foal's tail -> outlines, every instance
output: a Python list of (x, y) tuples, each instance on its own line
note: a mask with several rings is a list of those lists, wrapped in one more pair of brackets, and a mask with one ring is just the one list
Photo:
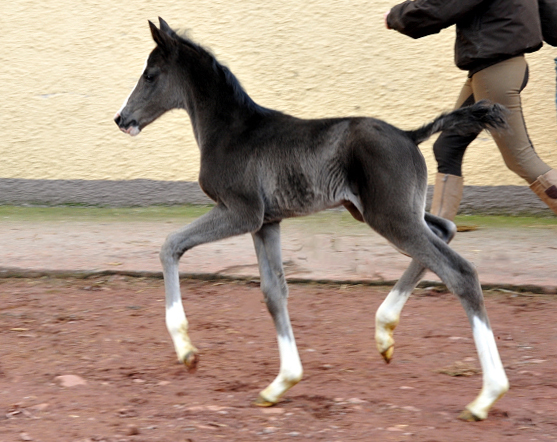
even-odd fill
[(418, 129), (405, 132), (417, 145), (428, 139), (432, 135), (438, 132), (446, 130), (450, 130), (458, 134), (467, 135), (478, 133), (484, 129), (498, 129), (507, 127), (506, 115), (509, 111), (503, 106), (499, 104), (493, 104), (486, 100), (482, 100), (472, 105), (460, 108), (449, 113), (442, 114), (430, 123), (425, 125)]

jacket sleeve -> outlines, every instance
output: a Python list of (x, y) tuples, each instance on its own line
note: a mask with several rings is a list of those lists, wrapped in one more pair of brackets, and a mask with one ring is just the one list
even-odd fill
[(413, 38), (418, 38), (440, 32), (441, 30), (454, 24), (469, 13), (485, 0), (408, 0), (393, 7), (390, 12), (387, 18), (387, 23), (389, 27)]
[(544, 41), (549, 44), (553, 46), (557, 46), (557, 0), (539, 0), (539, 10), (542, 32)]

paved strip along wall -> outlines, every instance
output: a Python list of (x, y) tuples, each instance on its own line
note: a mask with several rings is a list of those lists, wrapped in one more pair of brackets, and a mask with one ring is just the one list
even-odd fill
[[(233, 71), (256, 102), (301, 117), (310, 118), (368, 114), (404, 128), (416, 128), (441, 112), (451, 109), (466, 75), (453, 65), (454, 28), (416, 41), (383, 27), (383, 14), (393, 2), (381, 0), (361, 2), (280, 0), (252, 2), (243, 0), (190, 0), (186, 2), (139, 0), (125, 6), (106, 0), (54, 1), (21, 0), (4, 4), (0, 24), (11, 31), (0, 34), (0, 110), (0, 204), (56, 203), (145, 204), (140, 194), (154, 194), (161, 204), (185, 200), (176, 197), (185, 187), (194, 188), (200, 160), (187, 116), (182, 110), (168, 113), (133, 139), (119, 132), (111, 119), (137, 81), (146, 57), (153, 46), (146, 20), (162, 16), (175, 28), (188, 29), (193, 39), (208, 47)], [(557, 50), (546, 45), (542, 50), (527, 57), (530, 65), (530, 82), (522, 96), (530, 135), (541, 158), (557, 168), (557, 133), (554, 60)], [(483, 132), (465, 155), (465, 183), (488, 193), (497, 206), (523, 204), (517, 194), (533, 200), (521, 180), (507, 170), (490, 136)], [(421, 146), (429, 168), (429, 183), (433, 183), (435, 168), (430, 141)], [(125, 199), (118, 196), (120, 189), (128, 189)]]

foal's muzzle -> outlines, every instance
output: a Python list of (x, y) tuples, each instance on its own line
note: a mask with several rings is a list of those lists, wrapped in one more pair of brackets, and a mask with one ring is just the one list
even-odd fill
[(122, 132), (126, 133), (132, 136), (137, 136), (140, 132), (139, 123), (135, 120), (127, 121), (122, 117), (120, 113), (116, 113), (114, 120)]

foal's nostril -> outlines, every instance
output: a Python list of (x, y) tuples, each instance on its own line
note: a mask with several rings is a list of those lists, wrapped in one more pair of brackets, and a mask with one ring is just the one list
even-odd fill
[(118, 114), (116, 114), (114, 118), (115, 123), (116, 123), (119, 127), (122, 120), (121, 116)]

